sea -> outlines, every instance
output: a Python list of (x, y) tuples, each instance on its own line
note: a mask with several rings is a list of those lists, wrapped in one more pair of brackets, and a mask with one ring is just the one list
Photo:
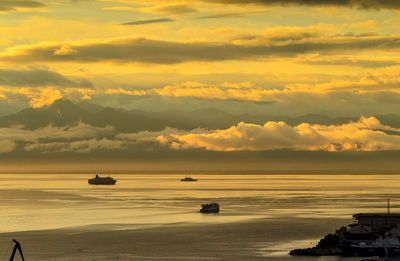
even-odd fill
[[(243, 222), (260, 219), (321, 219), (338, 220), (338, 225), (333, 221), (329, 226), (333, 233), (344, 220), (351, 220), (353, 214), (367, 212), (386, 212), (389, 198), (391, 212), (400, 212), (400, 175), (379, 174), (373, 175), (347, 175), (341, 174), (285, 175), (281, 174), (257, 175), (247, 174), (241, 175), (199, 174), (190, 176), (199, 180), (195, 182), (180, 182), (184, 175), (178, 174), (116, 174), (110, 175), (117, 180), (116, 185), (89, 185), (87, 181), (93, 175), (83, 174), (0, 174), (0, 233), (82, 227), (89, 229), (100, 226), (124, 229), (137, 229), (159, 227), (180, 224), (221, 224)], [(219, 202), (222, 211), (215, 215), (205, 215), (198, 213), (202, 203)], [(309, 246), (318, 242), (317, 238), (309, 239), (305, 233), (304, 240), (297, 242), (299, 246)], [(286, 250), (274, 253), (279, 261), (279, 255), (287, 256), (287, 250), (295, 247), (291, 245), (283, 246), (281, 242), (276, 248)], [(269, 253), (274, 246), (271, 242), (264, 250)], [(348, 260), (331, 257), (317, 260)]]

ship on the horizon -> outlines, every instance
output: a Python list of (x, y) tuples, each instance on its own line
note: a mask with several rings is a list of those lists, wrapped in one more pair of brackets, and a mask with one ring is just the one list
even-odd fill
[(93, 178), (88, 180), (88, 183), (94, 185), (114, 185), (117, 181), (111, 177), (100, 177), (97, 175)]
[(180, 180), (185, 182), (188, 181), (197, 181), (197, 179), (192, 178), (188, 176), (187, 176), (184, 178)]

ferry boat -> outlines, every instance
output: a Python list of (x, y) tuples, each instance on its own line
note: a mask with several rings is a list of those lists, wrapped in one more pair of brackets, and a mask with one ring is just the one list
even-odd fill
[(100, 177), (97, 175), (93, 178), (88, 180), (88, 183), (92, 185), (114, 185), (117, 181), (111, 177)]
[(200, 210), (201, 213), (219, 213), (220, 209), (220, 207), (218, 203), (211, 203), (207, 204), (203, 204), (201, 205), (202, 207)]

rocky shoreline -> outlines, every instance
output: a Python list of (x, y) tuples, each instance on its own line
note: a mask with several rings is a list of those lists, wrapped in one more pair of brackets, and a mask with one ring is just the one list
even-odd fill
[(333, 234), (329, 234), (322, 238), (315, 247), (290, 250), (289, 254), (295, 256), (330, 256), (334, 255), (343, 256), (400, 256), (400, 214), (384, 214), (368, 213), (366, 214), (355, 214), (353, 216), (357, 222), (340, 228)]
[(311, 248), (294, 249), (289, 252), (290, 255), (303, 256), (326, 256), (339, 255), (343, 255), (344, 253), (340, 246), (340, 239), (338, 235), (337, 236), (338, 231), (334, 234), (329, 234), (322, 238), (316, 246)]

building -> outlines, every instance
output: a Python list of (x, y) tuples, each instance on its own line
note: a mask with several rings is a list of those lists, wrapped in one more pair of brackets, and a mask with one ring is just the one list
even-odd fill
[(379, 213), (360, 213), (358, 214), (354, 214), (353, 217), (356, 223), (360, 225), (365, 225), (370, 226), (373, 230), (377, 231), (381, 231), (385, 228), (392, 227), (398, 225), (400, 225), (400, 214), (396, 214), (386, 213), (387, 214)]

